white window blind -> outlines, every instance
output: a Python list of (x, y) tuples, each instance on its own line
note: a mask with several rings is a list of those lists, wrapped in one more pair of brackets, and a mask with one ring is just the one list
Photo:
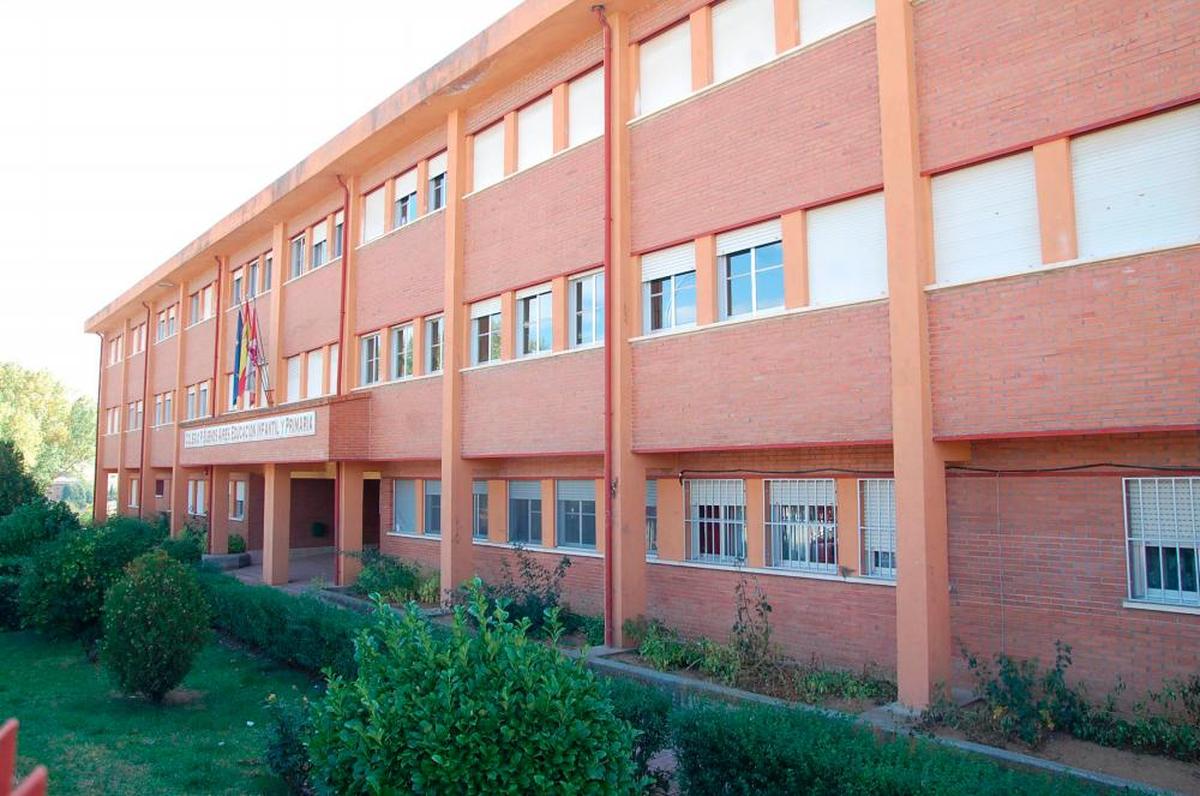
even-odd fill
[(1200, 105), (1195, 105), (1079, 137), (1071, 142), (1071, 150), (1079, 257), (1100, 257), (1200, 241)]
[(602, 135), (604, 119), (603, 110), (603, 94), (604, 86), (603, 69), (595, 69), (590, 72), (570, 82), (568, 86), (568, 146), (574, 146)]
[(395, 180), (395, 197), (398, 199), (416, 192), (417, 188), (417, 173), (414, 168), (400, 175)]
[(471, 305), (470, 316), (472, 320), (496, 314), (501, 312), (501, 301), (498, 297), (477, 302)]
[(381, 236), (384, 232), (385, 209), (384, 204), (385, 197), (383, 188), (379, 188), (364, 197), (363, 222), (363, 240), (368, 241)]
[(413, 480), (407, 479), (399, 479), (394, 481), (393, 494), (393, 531), (408, 533), (416, 532), (416, 516), (415, 485)]
[(968, 281), (1033, 269), (1041, 266), (1040, 232), (1032, 151), (1024, 152), (933, 177), (932, 185), (934, 246), (936, 282), (942, 284)]
[(557, 498), (563, 500), (571, 500), (592, 501), (596, 500), (595, 480), (557, 480), (556, 485)]
[(723, 0), (712, 7), (713, 71), (714, 82), (720, 82), (726, 80), (771, 60), (775, 54), (774, 9), (773, 0)]
[[(484, 496), (488, 495), (488, 482), (483, 480), (475, 480), (472, 484), (472, 494)], [(439, 483), (439, 490), (440, 488), (440, 481)]]
[(871, 299), (887, 295), (886, 234), (883, 193), (879, 192), (811, 210), (806, 217), (810, 304), (817, 305)]
[(854, 25), (875, 15), (875, 0), (800, 0), (800, 30), (801, 44), (806, 45)]
[(324, 358), (323, 351), (319, 349), (309, 352), (308, 357), (306, 392), (307, 397), (311, 398), (323, 395)]
[(428, 166), (428, 174), (430, 180), (447, 172), (447, 153), (444, 151), (429, 159)]
[(642, 265), (642, 280), (646, 282), (671, 276), (695, 270), (695, 245), (693, 241), (684, 244), (646, 254), (641, 257)]
[(504, 177), (504, 156), (505, 142), (503, 122), (499, 122), (475, 134), (473, 141), (473, 190), (480, 190), (498, 182)]
[(647, 507), (657, 507), (658, 501), (658, 483), (656, 479), (651, 478), (646, 480), (646, 503)]
[(705, 504), (714, 504), (729, 503), (744, 504), (745, 500), (744, 487), (744, 481), (739, 479), (697, 479), (687, 481), (690, 506), (697, 506)]
[(779, 218), (763, 223), (731, 231), (717, 236), (716, 243), (718, 256), (748, 249), (758, 246), (782, 240), (781, 224)]
[(691, 47), (689, 22), (684, 22), (641, 43), (639, 50), (639, 82), (636, 112), (640, 115), (653, 112), (685, 97), (691, 92)]
[(327, 242), (328, 237), (328, 228), (327, 219), (322, 219), (314, 223), (312, 231), (313, 246)]
[(541, 483), (538, 481), (509, 481), (509, 497), (513, 499), (528, 499), (533, 500), (541, 498)]
[(424, 491), (426, 495), (441, 495), (442, 493), (441, 479), (426, 479), (424, 482)]
[(547, 95), (522, 109), (517, 114), (517, 169), (524, 169), (546, 160), (553, 154), (553, 109), (551, 96)]
[(300, 399), (301, 383), (301, 359), (298, 355), (287, 359), (287, 387), (286, 400), (291, 401), (295, 401)]
[(337, 386), (339, 362), (339, 347), (337, 343), (330, 345), (329, 367), (330, 379), (329, 392), (332, 393), (336, 390)]

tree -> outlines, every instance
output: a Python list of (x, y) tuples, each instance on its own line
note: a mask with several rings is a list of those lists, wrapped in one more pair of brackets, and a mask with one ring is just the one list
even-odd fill
[(26, 469), (21, 451), (10, 441), (0, 438), (0, 517), (7, 516), (17, 507), (38, 497), (41, 491)]
[(64, 385), (46, 371), (30, 371), (12, 362), (0, 363), (0, 439), (10, 440), (22, 455), (34, 480), (43, 490), (55, 476), (63, 474), (78, 476), (90, 482), (92, 476), (91, 465), (95, 455), (96, 409), (91, 399), (82, 396), (71, 400)]

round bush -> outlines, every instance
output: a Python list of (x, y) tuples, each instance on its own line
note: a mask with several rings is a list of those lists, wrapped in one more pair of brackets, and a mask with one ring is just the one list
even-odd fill
[(125, 576), (110, 588), (103, 605), (103, 627), (102, 660), (123, 692), (145, 696), (156, 702), (182, 682), (197, 655), (210, 637), (208, 605), (193, 573), (161, 549), (140, 556), (128, 566)]
[[(309, 744), (314, 783), (340, 794), (393, 793), (514, 794), (621, 794), (638, 792), (643, 785), (635, 770), (632, 727), (617, 718), (600, 684), (582, 662), (568, 660), (556, 649), (527, 638), (528, 621), (513, 625), (501, 607), (489, 612), (478, 579), (469, 591), (470, 608), (456, 607), (453, 628), (436, 633), (414, 606), (402, 617), (381, 608), (377, 622), (356, 639), (358, 672), (354, 680), (331, 676), (325, 697), (313, 706)], [(471, 632), (467, 619), (468, 612), (479, 631)]]
[(38, 545), (56, 538), (65, 532), (79, 530), (80, 524), (77, 517), (67, 504), (39, 498), (19, 506), (0, 520), (0, 558), (29, 555)]
[(246, 552), (247, 546), (245, 538), (238, 534), (230, 534), (228, 538), (227, 547), (228, 554), (240, 554)]

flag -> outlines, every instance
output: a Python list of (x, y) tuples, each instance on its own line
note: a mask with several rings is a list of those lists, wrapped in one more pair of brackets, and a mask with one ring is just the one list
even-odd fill
[(239, 310), (237, 327), (234, 368), (233, 404), (239, 404), (243, 393), (247, 386), (247, 376), (249, 369), (249, 358), (248, 354), (246, 321), (243, 306)]

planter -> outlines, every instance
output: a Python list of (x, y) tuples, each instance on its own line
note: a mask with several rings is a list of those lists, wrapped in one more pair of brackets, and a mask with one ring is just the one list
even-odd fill
[(234, 554), (206, 554), (202, 556), (202, 563), (214, 565), (222, 570), (231, 570), (238, 569), (250, 566), (252, 562), (250, 554), (246, 552)]

